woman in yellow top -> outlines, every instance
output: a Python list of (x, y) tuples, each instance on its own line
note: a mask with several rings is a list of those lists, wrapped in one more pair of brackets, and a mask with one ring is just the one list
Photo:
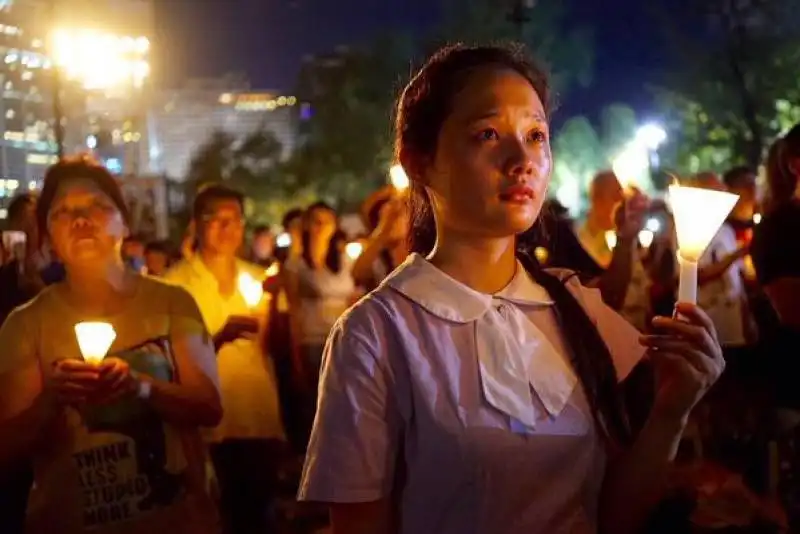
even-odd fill
[[(42, 236), (49, 240), (66, 269), (66, 281), (49, 287), (27, 304), (14, 310), (0, 330), (0, 436), (0, 466), (5, 467), (28, 454), (34, 463), (35, 483), (28, 509), (27, 532), (31, 534), (138, 534), (173, 531), (194, 534), (215, 534), (219, 526), (205, 487), (204, 456), (199, 427), (216, 425), (222, 417), (214, 350), (194, 300), (184, 290), (126, 270), (119, 251), (128, 232), (128, 213), (118, 185), (105, 169), (83, 159), (62, 162), (48, 171), (36, 213)], [(103, 363), (84, 362), (76, 338), (74, 324), (87, 320), (111, 323), (117, 335)]]

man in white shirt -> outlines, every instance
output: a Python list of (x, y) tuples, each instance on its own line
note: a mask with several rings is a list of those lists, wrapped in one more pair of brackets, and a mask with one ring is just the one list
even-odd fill
[(243, 196), (237, 192), (222, 185), (211, 185), (198, 192), (194, 203), (193, 214), (198, 247), (194, 255), (177, 263), (164, 278), (187, 289), (196, 300), (208, 329), (213, 335), (217, 353), (224, 414), (222, 421), (210, 436), (211, 456), (221, 491), (221, 509), (227, 532), (232, 534), (271, 533), (268, 512), (275, 482), (274, 477), (277, 453), (284, 438), (275, 378), (271, 362), (263, 353), (257, 340), (260, 325), (267, 316), (265, 298), (258, 306), (250, 307), (238, 287), (238, 279), (243, 273), (261, 281), (265, 276), (264, 269), (236, 258), (244, 237)]

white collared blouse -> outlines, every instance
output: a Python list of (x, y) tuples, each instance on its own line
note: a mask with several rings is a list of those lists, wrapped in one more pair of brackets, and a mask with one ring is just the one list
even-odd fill
[[(396, 497), (401, 515), (402, 534), (484, 534), (587, 533), (596, 531), (596, 507), (606, 459), (586, 400), (570, 365), (549, 295), (521, 267), (508, 287), (496, 295), (481, 294), (452, 279), (418, 255), (411, 255), (382, 285), (343, 316), (333, 330), (324, 354), (318, 411), (307, 454), (299, 495), (302, 500), (352, 504)], [(599, 293), (571, 281), (567, 284), (592, 318), (611, 351), (619, 379), (625, 378), (643, 354), (635, 328), (602, 303)]]

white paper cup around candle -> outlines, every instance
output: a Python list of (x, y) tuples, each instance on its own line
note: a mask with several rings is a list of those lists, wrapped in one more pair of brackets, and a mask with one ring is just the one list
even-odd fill
[(238, 278), (238, 289), (245, 301), (248, 307), (252, 309), (257, 307), (261, 301), (264, 293), (262, 283), (257, 280), (252, 276), (247, 273), (241, 273)]
[(84, 359), (87, 363), (99, 364), (106, 356), (112, 344), (116, 337), (116, 332), (111, 324), (102, 322), (82, 322), (75, 325), (75, 331), (78, 344)]
[(669, 199), (674, 219), (679, 251), (678, 256), (680, 271), (678, 302), (697, 303), (697, 272), (699, 260), (738, 200), (738, 195), (720, 191), (675, 185), (670, 185), (669, 190)]
[(363, 244), (357, 241), (355, 241), (347, 244), (345, 248), (345, 252), (351, 260), (356, 260), (360, 256), (363, 251)]
[(396, 164), (390, 168), (390, 179), (392, 184), (397, 191), (405, 191), (409, 187), (410, 183), (409, 179), (404, 169), (400, 164)]

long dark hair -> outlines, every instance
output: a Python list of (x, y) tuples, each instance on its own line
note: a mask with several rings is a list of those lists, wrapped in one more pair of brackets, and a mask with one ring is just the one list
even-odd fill
[[(340, 273), (342, 266), (342, 246), (345, 239), (345, 235), (341, 230), (337, 229), (330, 240), (325, 260), (326, 267), (333, 273)], [(302, 237), (302, 258), (308, 267), (313, 268), (314, 266), (311, 256), (310, 245), (310, 234), (307, 230), (303, 230)], [(305, 216), (309, 216), (316, 210), (326, 210), (336, 215), (336, 211), (331, 206), (324, 202), (319, 201), (307, 207), (304, 213)]]
[(796, 124), (783, 138), (776, 140), (770, 148), (767, 159), (766, 167), (770, 198), (773, 207), (789, 201), (793, 198), (797, 185), (798, 177), (790, 166), (791, 160), (800, 158), (800, 124)]
[[(451, 112), (454, 99), (477, 70), (489, 68), (512, 70), (528, 80), (544, 104), (548, 104), (549, 88), (547, 75), (526, 56), (523, 48), (516, 46), (478, 46), (452, 45), (439, 50), (412, 79), (403, 92), (397, 107), (395, 149), (397, 155), (410, 154), (424, 161), (432, 160), (437, 148), (437, 140), (443, 124)], [(533, 249), (538, 240), (535, 226), (517, 237), (517, 257), (536, 282), (545, 288), (554, 301), (557, 318), (570, 349), (572, 364), (585, 392), (595, 421), (602, 436), (612, 443), (623, 446), (629, 444), (632, 438), (623, 396), (610, 352), (594, 324), (582, 306), (566, 286), (566, 281), (540, 268), (533, 255)], [(412, 178), (409, 193), (411, 213), (409, 233), (410, 251), (428, 255), (435, 245), (436, 231), (432, 208), (426, 190)]]

